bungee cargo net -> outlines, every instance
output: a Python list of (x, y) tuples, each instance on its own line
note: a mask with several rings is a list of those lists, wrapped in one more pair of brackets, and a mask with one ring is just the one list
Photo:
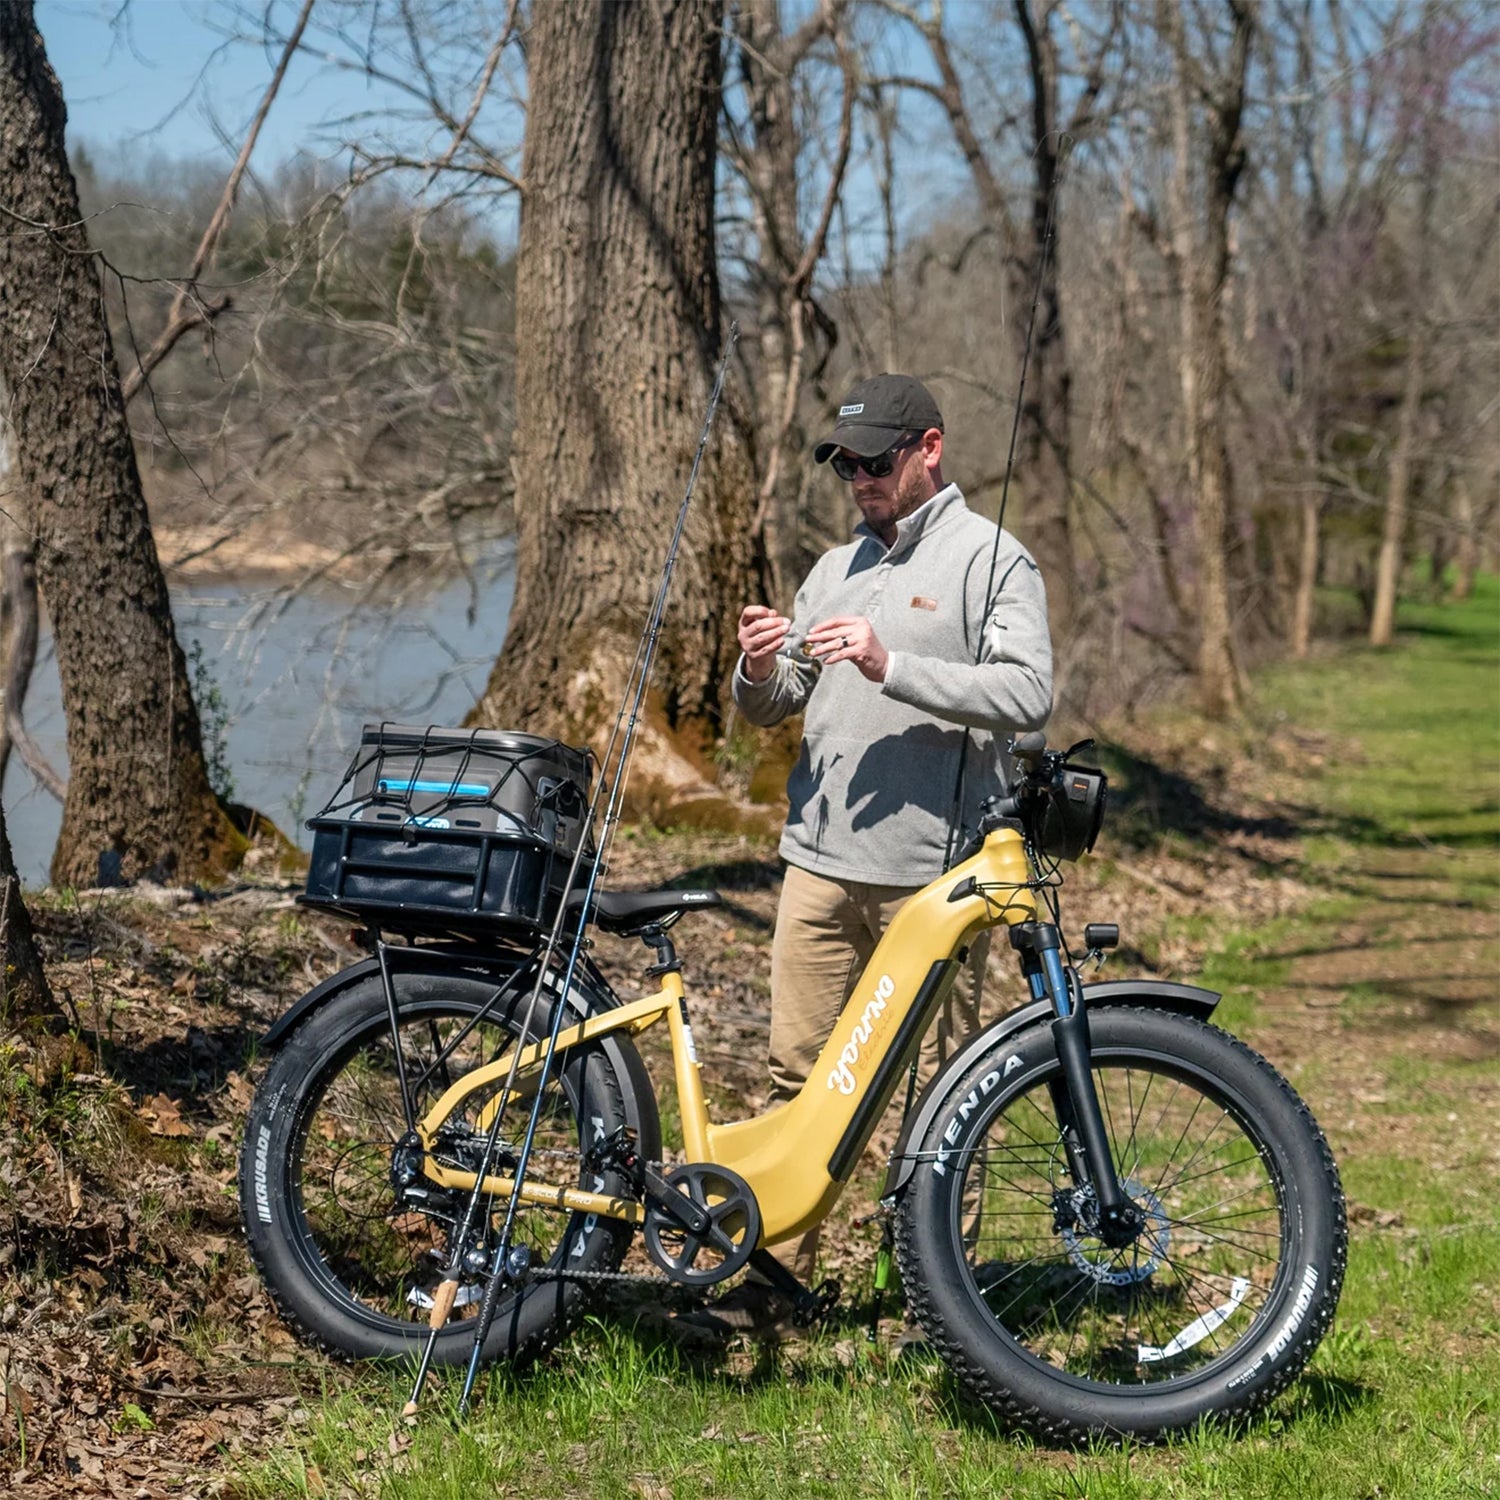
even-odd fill
[(480, 927), (532, 934), (551, 924), (579, 843), (586, 840), (585, 860), (593, 853), (587, 825), (593, 758), (589, 753), (549, 739), (513, 731), (365, 724), (360, 745), (333, 797), (307, 824), (314, 838), (303, 902), (382, 927), (414, 931)]

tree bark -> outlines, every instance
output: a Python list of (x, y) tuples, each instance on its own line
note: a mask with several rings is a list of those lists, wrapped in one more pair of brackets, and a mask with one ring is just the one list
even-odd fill
[(1405, 538), (1417, 424), (1425, 381), (1426, 337), (1421, 329), (1411, 339), (1404, 370), (1403, 391), (1397, 419), (1397, 429), (1388, 469), (1381, 544), (1378, 555), (1369, 639), (1372, 646), (1385, 647), (1394, 642), (1396, 609), (1405, 548)]
[(1472, 494), (1466, 476), (1461, 472), (1455, 476), (1455, 509), (1459, 532), (1456, 551), (1454, 579), (1448, 596), (1454, 602), (1465, 601), (1471, 596), (1475, 574), (1478, 567), (1478, 535)]
[(1309, 651), (1314, 620), (1316, 591), (1321, 545), (1322, 494), (1308, 494), (1302, 502), (1298, 569), (1290, 638), (1291, 653), (1296, 660), (1305, 659)]
[(90, 249), (64, 147), (66, 108), (34, 21), (31, 0), (0, 4), (0, 379), (11, 393), (19, 475), (36, 508), (38, 579), (52, 622), (66, 717), (70, 776), (52, 874), (59, 884), (84, 885), (149, 875), (182, 879), (212, 877), (230, 868), (245, 847), (215, 799), (204, 767), (199, 724), (142, 493), (96, 264)]
[[(1190, 485), (1192, 490), (1199, 565), (1197, 677), (1201, 706), (1213, 718), (1235, 713), (1241, 700), (1232, 643), (1228, 556), (1234, 478), (1226, 438), (1229, 361), (1222, 299), (1231, 270), (1230, 216), (1246, 157), (1241, 125), (1255, 11), (1246, 0), (1227, 0), (1233, 36), (1223, 73), (1193, 85), (1201, 65), (1191, 56), (1178, 0), (1158, 0), (1158, 26), (1174, 61), (1169, 93), (1174, 162), (1170, 182), (1172, 247), (1180, 327), (1179, 369)], [(1206, 95), (1201, 194), (1192, 189), (1194, 91)], [(1203, 199), (1201, 220), (1194, 200)]]
[[(536, 7), (528, 45), (529, 99), (517, 278), (516, 591), (507, 638), (471, 720), (599, 741), (607, 731), (648, 611), (700, 434), (720, 340), (720, 305), (714, 242), (714, 172), (720, 76), (721, 0), (589, 0)], [(724, 688), (737, 656), (736, 619), (756, 580), (749, 534), (754, 497), (747, 464), (719, 423), (705, 462), (686, 529), (661, 646), (652, 719), (690, 750), (702, 749), (720, 726)]]
[(21, 884), (16, 869), (3, 813), (0, 809), (0, 1031), (12, 1030), (19, 1023), (56, 1014), (56, 1006), (39, 956), (29, 913), (22, 896)]

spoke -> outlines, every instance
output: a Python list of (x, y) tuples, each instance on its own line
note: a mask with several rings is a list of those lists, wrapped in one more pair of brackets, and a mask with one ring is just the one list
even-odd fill
[(1123, 1172), (1123, 1161), (1114, 1144), (1119, 1139), (1114, 1125), (1112, 1106), (1102, 1069), (1096, 1068), (1094, 1074), (1096, 1093), (1104, 1115), (1108, 1139), (1112, 1155), (1115, 1161), (1117, 1172)]
[[(1199, 1237), (1213, 1243), (1223, 1245), (1252, 1260), (1278, 1265), (1282, 1257), (1264, 1250), (1244, 1244), (1237, 1238), (1206, 1231), (1199, 1233)], [(1235, 1233), (1262, 1236), (1279, 1240), (1280, 1236), (1266, 1231), (1242, 1230)], [(1187, 1226), (1197, 1233), (1199, 1226)]]
[[(1237, 1202), (1254, 1193), (1265, 1193), (1268, 1184), (1263, 1182), (1249, 1186), (1214, 1203), (1203, 1205), (1192, 1210), (1187, 1217), (1182, 1218), (1182, 1222), (1191, 1222), (1193, 1216), (1213, 1213), (1217, 1209), (1231, 1203)], [(1225, 1219), (1248, 1216), (1252, 1214), (1274, 1212), (1275, 1197), (1273, 1193), (1271, 1202), (1258, 1209), (1245, 1209), (1236, 1214), (1216, 1215), (1217, 1219)]]
[(1170, 1151), (1152, 1189), (1153, 1193), (1159, 1198), (1161, 1183), (1175, 1160), (1178, 1152), (1192, 1127), (1205, 1101), (1204, 1095), (1197, 1094), (1190, 1114)]
[[(1189, 1183), (1211, 1175), (1232, 1173), (1242, 1166), (1262, 1162), (1258, 1152), (1253, 1152), (1230, 1163), (1217, 1163), (1189, 1176), (1182, 1175), (1163, 1185), (1159, 1195), (1164, 1195)], [(1269, 1182), (1269, 1176), (1262, 1178), (1263, 1183)]]
[[(1221, 1109), (1220, 1115), (1209, 1128), (1197, 1148), (1182, 1167), (1173, 1182), (1182, 1180), (1198, 1162), (1208, 1144), (1225, 1120), (1230, 1118), (1227, 1111)], [(1159, 1196), (1170, 1189), (1171, 1184), (1164, 1185), (1159, 1181), (1156, 1190)]]
[[(1008, 1178), (996, 1168), (986, 1163), (981, 1169), (981, 1174), (984, 1179), (1003, 1184), (1014, 1192), (1041, 1205), (1043, 1209), (1050, 1212), (1051, 1206), (1051, 1197), (1032, 1190)], [(984, 1194), (981, 1187), (981, 1199)], [(977, 1174), (970, 1174), (971, 1179)]]

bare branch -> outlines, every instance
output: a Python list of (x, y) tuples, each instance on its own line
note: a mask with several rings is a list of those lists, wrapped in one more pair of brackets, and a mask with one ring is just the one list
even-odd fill
[(211, 302), (199, 296), (197, 283), (212, 259), (236, 203), (239, 188), (262, 127), (277, 96), (291, 60), (297, 49), (316, 0), (305, 0), (226, 183), (218, 205), (203, 234), (186, 278), (178, 288), (164, 329), (121, 384), (122, 398), (127, 404), (185, 334), (195, 327), (207, 325), (231, 305), (227, 295)]

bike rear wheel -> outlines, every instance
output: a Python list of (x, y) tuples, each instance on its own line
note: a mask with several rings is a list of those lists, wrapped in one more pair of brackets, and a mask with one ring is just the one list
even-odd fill
[(1152, 1438), (1190, 1427), (1203, 1417), (1248, 1414), (1269, 1400), (1303, 1369), (1334, 1315), (1346, 1259), (1343, 1193), (1325, 1140), (1304, 1104), (1266, 1061), (1218, 1028), (1163, 1012), (1120, 1007), (1091, 1012), (1092, 1068), (1118, 1174), (1140, 1220), (1125, 1244), (1105, 1242), (1091, 1190), (1074, 1181), (1064, 1125), (1069, 1109), (1051, 1029), (1044, 1025), (1003, 1041), (955, 1080), (933, 1118), (897, 1218), (897, 1253), (913, 1310), (932, 1341), (971, 1392), (992, 1407), (1051, 1439), (1110, 1434)]
[[(414, 1182), (425, 1198), (398, 1190), (392, 1166), (407, 1124), (387, 1006), (378, 974), (359, 981), (304, 1021), (279, 1049), (250, 1107), (240, 1171), (242, 1211), (250, 1248), (280, 1314), (306, 1340), (346, 1358), (403, 1358), (419, 1353), (427, 1340), (429, 1316), (468, 1193), (438, 1189), (421, 1173)], [(484, 1356), (523, 1364), (565, 1335), (585, 1307), (587, 1284), (547, 1273), (616, 1271), (633, 1231), (620, 1221), (524, 1204), (516, 1216), (511, 1244), (529, 1249), (535, 1279), (501, 1297)], [(525, 1016), (531, 989), (493, 1005), (497, 984), (463, 974), (393, 974), (407, 1090), (419, 1119), (455, 1081), (510, 1051)], [(530, 1176), (628, 1197), (629, 1185), (618, 1171), (597, 1172), (583, 1164), (581, 1152), (628, 1122), (627, 1089), (603, 1047), (581, 1047), (568, 1052), (543, 1101)], [(466, 1273), (434, 1350), (435, 1364), (461, 1363), (470, 1356), (485, 1276), (477, 1266)], [(432, 1155), (442, 1165), (474, 1171), (482, 1139), (478, 1113), (497, 1085), (466, 1100), (443, 1122)], [(507, 1107), (497, 1170), (504, 1173), (518, 1150), (534, 1095), (527, 1094)], [(472, 1245), (488, 1253), (500, 1231), (508, 1200), (491, 1197), (483, 1203)], [(537, 1004), (530, 1035), (548, 1034), (552, 999), (544, 995)], [(655, 1140), (654, 1108), (645, 1131)]]

